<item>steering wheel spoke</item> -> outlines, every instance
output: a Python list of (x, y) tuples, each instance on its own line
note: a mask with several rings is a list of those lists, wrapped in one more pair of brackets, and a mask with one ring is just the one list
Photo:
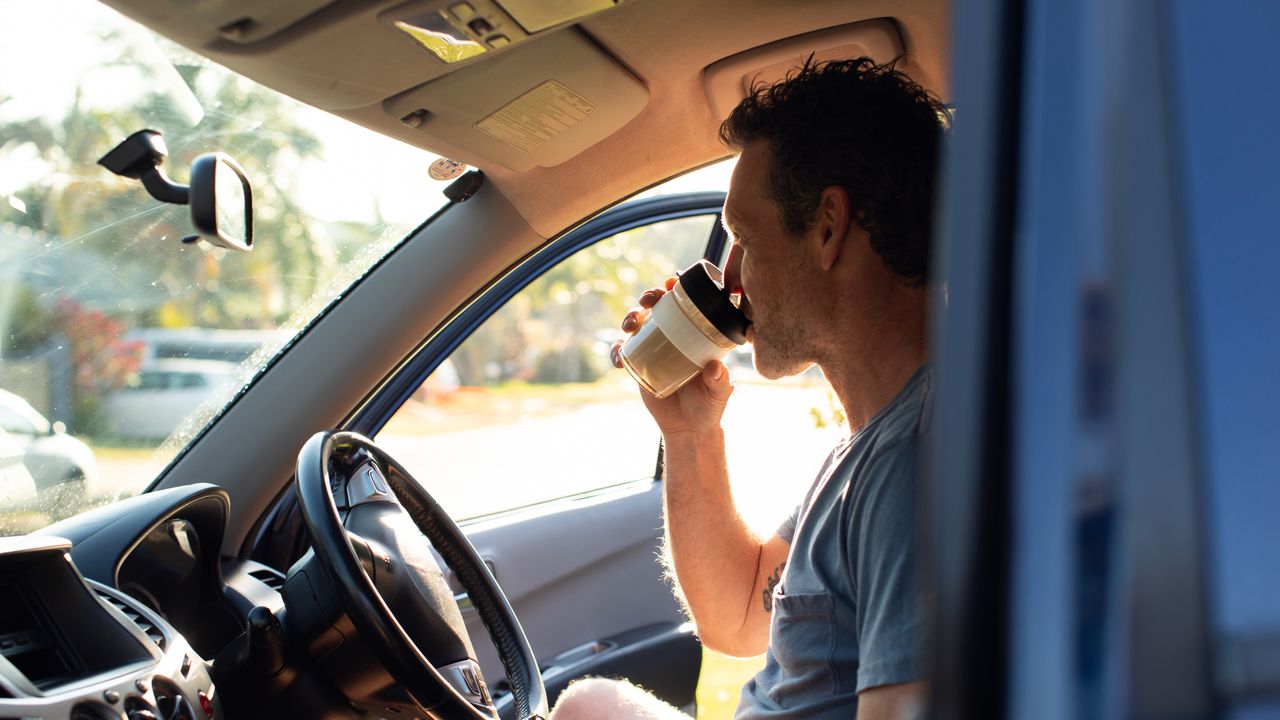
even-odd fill
[[(492, 720), (498, 715), (477, 663), (459, 608), (430, 547), (434, 547), (462, 583), (488, 631), (506, 671), (517, 716), (523, 720), (547, 717), (547, 701), (536, 659), (512, 609), (487, 567), (458, 527), (417, 480), (372, 441), (353, 433), (327, 431), (313, 435), (300, 452), (296, 476), (300, 508), (311, 537), (315, 563), (324, 570), (310, 573), (323, 578), (367, 649), (422, 710), (440, 719)], [(365, 678), (342, 684), (350, 696), (371, 683)], [(365, 698), (351, 697), (352, 701), (362, 705)]]

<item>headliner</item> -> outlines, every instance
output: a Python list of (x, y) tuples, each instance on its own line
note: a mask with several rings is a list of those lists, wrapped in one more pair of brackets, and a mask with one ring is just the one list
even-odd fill
[[(674, 175), (729, 155), (717, 139), (716, 88), (708, 88), (709, 65), (785, 38), (878, 18), (891, 18), (904, 54), (903, 69), (944, 100), (948, 99), (949, 11), (947, 0), (806, 0), (781, 3), (757, 0), (632, 0), (573, 24), (540, 33), (530, 41), (450, 67), (402, 39), (377, 16), (404, 2), (286, 0), (266, 11), (258, 0), (192, 3), (175, 0), (106, 0), (110, 5), (193, 50), (270, 87), (380, 133), (482, 169), (534, 231), (550, 238), (610, 204)], [(572, 43), (594, 53), (572, 70), (603, 88), (590, 98), (599, 108), (591, 122), (565, 132), (559, 156), (519, 170), (520, 154), (472, 130), (488, 110), (481, 108), (472, 117), (462, 113), (452, 129), (431, 121), (416, 129), (402, 124), (400, 110), (415, 92), (423, 98), (450, 84), (455, 98), (459, 87), (496, 108), (550, 78), (541, 58), (553, 58)], [(231, 40), (218, 30), (227, 19), (272, 12), (285, 16), (268, 35)], [(778, 58), (759, 53), (763, 77), (776, 74)], [(626, 73), (638, 91), (626, 94), (616, 79)]]

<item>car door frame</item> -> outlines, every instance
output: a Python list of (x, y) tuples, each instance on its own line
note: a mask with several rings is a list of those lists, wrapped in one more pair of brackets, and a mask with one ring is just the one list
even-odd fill
[[(374, 437), (427, 377), (490, 317), (533, 281), (579, 251), (625, 231), (660, 222), (702, 215), (719, 215), (724, 202), (725, 192), (697, 192), (643, 199), (628, 202), (603, 212), (531, 254), (495, 283), (408, 358), (369, 399), (346, 424), (344, 429)], [(720, 222), (715, 222), (703, 256), (714, 261), (718, 260), (727, 242), (727, 236)]]

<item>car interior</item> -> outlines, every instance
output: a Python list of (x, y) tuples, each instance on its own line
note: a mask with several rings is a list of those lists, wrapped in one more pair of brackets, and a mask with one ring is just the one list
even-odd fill
[[(661, 534), (661, 481), (657, 443), (642, 448), (652, 473), (637, 481), (473, 518), (453, 516), (434, 488), (451, 486), (453, 495), (493, 492), (440, 457), (433, 478), (401, 461), (399, 448), (378, 438), (398, 409), (501, 304), (572, 253), (638, 227), (702, 217), (695, 257), (721, 258), (726, 240), (716, 217), (724, 195), (708, 192), (628, 201), (656, 185), (731, 157), (716, 136), (720, 121), (756, 84), (777, 81), (804, 61), (865, 56), (897, 66), (949, 104), (951, 9), (946, 0), (807, 0), (793, 3), (730, 0), (311, 0), (251, 1), (105, 0), (123, 15), (238, 74), (366, 129), (466, 166), (445, 192), (449, 201), (336, 297), (179, 450), (149, 489), (0, 543), (0, 637), (16, 643), (0, 652), (0, 716), (58, 718), (388, 717), (542, 718), (571, 680), (594, 675), (625, 677), (692, 713), (702, 651), (656, 560)], [(497, 446), (465, 449), (493, 465), (495, 474), (558, 461), (555, 448), (510, 458)]]

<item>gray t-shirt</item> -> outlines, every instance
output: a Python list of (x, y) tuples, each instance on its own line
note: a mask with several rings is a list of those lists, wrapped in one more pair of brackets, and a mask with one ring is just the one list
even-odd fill
[(922, 679), (923, 628), (922, 601), (917, 584), (916, 483), (919, 453), (930, 418), (932, 371), (927, 365), (916, 372), (896, 397), (855, 434), (836, 446), (797, 512), (777, 532), (792, 545), (786, 568), (774, 594), (769, 646), (765, 668), (744, 686), (735, 720), (851, 718), (856, 714), (858, 692), (878, 686)]

